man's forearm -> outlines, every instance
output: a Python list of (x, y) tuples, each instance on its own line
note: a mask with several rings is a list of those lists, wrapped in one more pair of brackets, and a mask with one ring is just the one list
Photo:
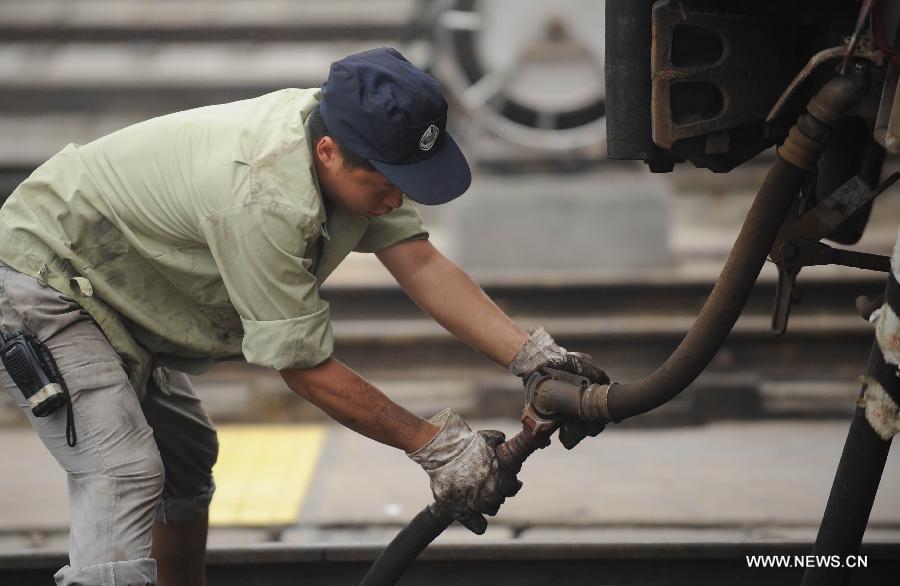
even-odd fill
[(411, 298), (447, 330), (502, 366), (508, 366), (529, 336), (502, 311), (464, 271), (434, 248), (428, 241), (404, 242), (382, 253), (378, 256)]
[(392, 401), (379, 390), (338, 360), (331, 358), (313, 368), (281, 370), (281, 374), (288, 386), (294, 391), (316, 405), (341, 424), (379, 442), (413, 453), (428, 442), (438, 430), (436, 426), (416, 416)]

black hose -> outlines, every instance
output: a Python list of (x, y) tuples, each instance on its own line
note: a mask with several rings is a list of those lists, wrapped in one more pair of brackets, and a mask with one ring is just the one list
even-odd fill
[(806, 172), (778, 156), (767, 176), (747, 216), (740, 233), (717, 282), (702, 311), (686, 336), (665, 363), (648, 376), (635, 382), (611, 385), (608, 398), (609, 412), (615, 422), (652, 410), (671, 400), (691, 383), (704, 369), (724, 342), (742, 311), (784, 219), (806, 176)]
[[(881, 438), (866, 421), (866, 408), (860, 403), (855, 410), (814, 546), (811, 554), (819, 559), (837, 555), (843, 563), (848, 556), (858, 554), (868, 522), (892, 442)], [(829, 567), (826, 563), (820, 568), (810, 567), (804, 573), (801, 586), (842, 586), (848, 583), (850, 567)], [(873, 345), (868, 367), (868, 378), (864, 378), (860, 401), (862, 403), (866, 390), (879, 371), (889, 371), (890, 377), (880, 377), (889, 383), (897, 380), (892, 368), (885, 368), (883, 356), (876, 341)], [(900, 399), (900, 385), (894, 383), (891, 394)]]
[[(396, 583), (406, 569), (424, 549), (453, 522), (448, 515), (441, 514), (436, 502), (423, 509), (392, 541), (375, 561), (361, 582), (361, 586), (390, 586)], [(524, 412), (522, 418), (522, 430), (511, 438), (496, 446), (496, 456), (499, 467), (513, 477), (517, 475), (526, 459), (532, 454), (550, 444), (550, 436), (558, 429), (559, 420), (545, 418), (529, 407)]]
[(744, 222), (739, 235), (716, 283), (700, 314), (686, 336), (665, 363), (648, 376), (635, 382), (610, 385), (608, 397), (608, 411), (612, 420), (617, 422), (659, 407), (673, 398), (690, 385), (705, 368), (725, 341), (742, 311), (782, 224), (809, 171), (814, 167), (825, 148), (829, 125), (840, 118), (863, 94), (867, 86), (865, 71), (855, 71), (851, 74), (830, 80), (810, 101), (808, 109), (811, 114), (804, 115), (792, 129), (762, 185)]
[(452, 519), (448, 521), (433, 513), (430, 504), (417, 514), (413, 519), (390, 543), (373, 564), (361, 582), (359, 586), (386, 586), (395, 584), (407, 568), (426, 547), (435, 539), (452, 523)]
[[(877, 339), (873, 344), (861, 391), (838, 466), (814, 547), (811, 554), (819, 559), (836, 555), (843, 563), (849, 556), (858, 554), (878, 489), (892, 442), (890, 435), (886, 438), (876, 432), (867, 417), (867, 411), (873, 407), (866, 397), (879, 386), (895, 403), (900, 402), (900, 380), (897, 376), (897, 366), (887, 361)], [(836, 586), (848, 584), (851, 568), (845, 562), (842, 567), (809, 567), (804, 574), (801, 586)], [(900, 286), (895, 275), (889, 273), (884, 302), (895, 314), (900, 310)]]

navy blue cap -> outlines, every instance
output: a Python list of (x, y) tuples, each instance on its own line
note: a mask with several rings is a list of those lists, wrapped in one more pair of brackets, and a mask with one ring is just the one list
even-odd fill
[(447, 105), (437, 81), (413, 65), (394, 48), (380, 48), (352, 55), (333, 63), (327, 80), (322, 86), (320, 113), (331, 134), (342, 147), (367, 160), (397, 187), (415, 201), (430, 205), (442, 204), (462, 195), (472, 182), (470, 168), (458, 146), (446, 130)]

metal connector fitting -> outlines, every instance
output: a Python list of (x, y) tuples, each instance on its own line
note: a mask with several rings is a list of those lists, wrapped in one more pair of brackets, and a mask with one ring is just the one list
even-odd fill
[(815, 168), (820, 157), (827, 147), (826, 143), (818, 141), (808, 136), (795, 125), (790, 129), (788, 137), (784, 143), (777, 151), (779, 156), (787, 162), (796, 167), (805, 171), (809, 171)]
[(608, 402), (610, 386), (615, 383), (605, 385), (595, 384), (590, 385), (583, 393), (581, 403), (581, 412), (579, 416), (583, 421), (600, 422), (609, 422), (613, 420), (609, 410)]
[(852, 72), (832, 79), (821, 88), (810, 101), (807, 106), (807, 111), (818, 120), (830, 126), (846, 114), (849, 109), (856, 105), (865, 93), (869, 85), (866, 70), (855, 68)]
[(569, 417), (574, 416), (583, 421), (605, 423), (611, 420), (608, 407), (609, 385), (592, 383), (589, 379), (568, 373), (547, 369), (546, 373), (533, 375), (526, 383), (526, 399), (529, 405), (542, 415), (549, 418), (561, 416)]

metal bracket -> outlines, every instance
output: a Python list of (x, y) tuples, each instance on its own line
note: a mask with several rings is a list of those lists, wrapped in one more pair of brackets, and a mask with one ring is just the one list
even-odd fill
[(777, 335), (785, 334), (791, 306), (801, 301), (796, 284), (797, 277), (802, 267), (834, 264), (883, 272), (890, 272), (890, 257), (834, 248), (819, 241), (864, 206), (895, 183), (900, 177), (899, 172), (893, 174), (875, 188), (871, 187), (857, 175), (853, 177), (797, 220), (786, 222), (777, 236), (770, 253), (770, 258), (778, 267), (779, 274), (772, 319), (772, 330)]
[(837, 265), (888, 273), (891, 269), (891, 262), (889, 256), (873, 254), (834, 248), (826, 244), (798, 237), (788, 241), (782, 246), (783, 264), (786, 268), (796, 270), (808, 266)]
[(771, 327), (774, 334), (780, 336), (786, 332), (791, 307), (800, 302), (800, 295), (796, 285), (796, 279), (800, 269), (786, 267), (784, 263), (777, 263), (778, 279), (776, 284), (775, 299), (773, 310)]
[[(786, 103), (803, 83), (819, 66), (830, 61), (845, 58), (850, 46), (849, 38), (846, 43), (820, 51), (812, 56), (808, 62), (794, 78), (778, 99), (766, 117), (766, 122), (772, 122), (780, 113)], [(872, 48), (860, 42), (860, 46), (856, 47), (853, 53), (853, 57), (868, 60), (877, 66), (881, 66), (884, 62), (886, 55), (879, 50)]]
[(900, 172), (896, 172), (876, 187), (872, 188), (858, 175), (853, 177), (820, 202), (813, 208), (803, 214), (798, 218), (786, 220), (775, 240), (770, 252), (770, 259), (777, 263), (783, 259), (782, 249), (788, 241), (801, 238), (817, 242), (826, 236), (855, 213), (895, 183), (900, 177)]

